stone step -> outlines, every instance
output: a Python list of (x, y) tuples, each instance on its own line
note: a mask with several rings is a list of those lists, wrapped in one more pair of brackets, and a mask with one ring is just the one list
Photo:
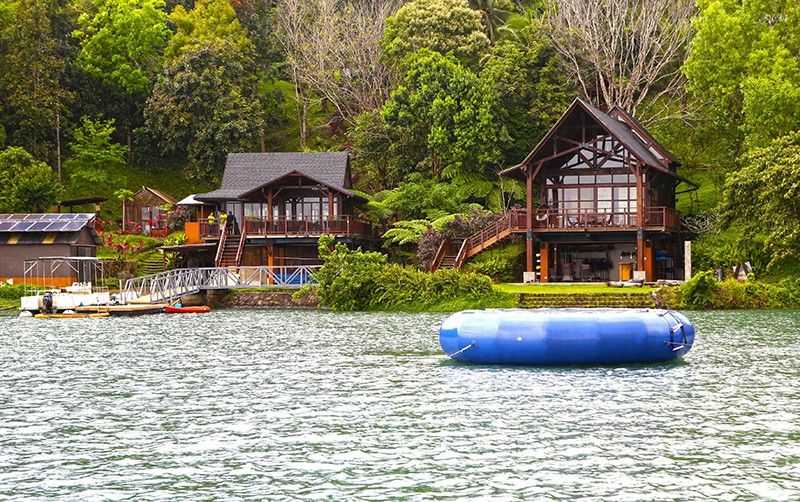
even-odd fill
[(639, 308), (655, 308), (655, 303), (651, 295), (647, 293), (586, 293), (572, 294), (566, 293), (560, 294), (556, 293), (538, 294), (520, 293), (518, 297), (518, 305), (523, 308), (571, 307), (616, 307)]

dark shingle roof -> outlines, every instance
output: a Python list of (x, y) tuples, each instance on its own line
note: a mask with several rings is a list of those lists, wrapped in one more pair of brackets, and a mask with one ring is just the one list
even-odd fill
[[(682, 181), (692, 184), (692, 182), (681, 177), (675, 173), (674, 168), (678, 163), (670, 154), (663, 162), (653, 153), (645, 142), (630, 129), (629, 125), (580, 99), (575, 99), (567, 110), (522, 162), (501, 171), (500, 175), (524, 180), (524, 168), (537, 159), (545, 157), (550, 153), (546, 146), (558, 131), (566, 126), (579, 110), (583, 110), (592, 119), (614, 136), (636, 157), (647, 165), (676, 177)], [(667, 152), (661, 145), (656, 145), (662, 149)]]
[(297, 172), (350, 196), (350, 183), (348, 169), (348, 152), (281, 152), (279, 153), (232, 153), (228, 156), (220, 188), (211, 192), (197, 195), (197, 200), (219, 200), (239, 198), (292, 172)]
[(581, 101), (584, 107), (595, 120), (615, 136), (637, 157), (647, 164), (653, 167), (662, 167), (662, 164), (656, 156), (652, 153), (644, 142), (637, 136), (622, 122), (610, 116), (586, 102)]

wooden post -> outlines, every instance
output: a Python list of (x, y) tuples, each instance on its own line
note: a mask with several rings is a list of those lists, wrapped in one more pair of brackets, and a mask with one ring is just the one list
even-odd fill
[(637, 205), (637, 231), (636, 235), (637, 243), (637, 271), (645, 271), (645, 238), (644, 225), (645, 227), (644, 217), (645, 213), (644, 208), (643, 185), (642, 181), (643, 171), (641, 162), (637, 162), (636, 169)]
[(540, 282), (545, 283), (549, 282), (549, 243), (540, 243)]
[(329, 221), (333, 221), (334, 217), (334, 196), (332, 191), (328, 189), (328, 219)]
[(533, 230), (533, 179), (530, 167), (528, 165), (526, 172), (526, 272), (534, 272)]

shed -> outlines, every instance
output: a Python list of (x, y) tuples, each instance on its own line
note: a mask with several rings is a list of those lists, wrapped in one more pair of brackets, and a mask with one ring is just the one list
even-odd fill
[[(20, 284), (24, 277), (24, 261), (47, 256), (81, 257), (96, 257), (96, 249), (102, 242), (94, 227), (95, 213), (27, 213), (25, 214), (0, 214), (0, 281), (12, 280)], [(56, 277), (56, 283), (48, 285), (61, 287), (71, 284), (76, 277)]]
[(164, 192), (153, 188), (143, 186), (141, 189), (124, 202), (124, 209), (123, 213), (124, 223), (123, 228), (128, 232), (154, 236), (166, 236), (168, 232), (167, 213), (162, 206), (176, 204), (176, 199)]

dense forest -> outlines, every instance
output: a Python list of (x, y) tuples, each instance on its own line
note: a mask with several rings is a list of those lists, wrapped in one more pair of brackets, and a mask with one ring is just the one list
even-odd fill
[(228, 151), (349, 150), (358, 189), (369, 199), (369, 217), (393, 225), (384, 238), (400, 257), (418, 244), (422, 253), (426, 235), (480, 218), (480, 211), (500, 211), (521, 200), (520, 187), (496, 174), (526, 155), (576, 96), (600, 105), (618, 105), (635, 115), (682, 163), (681, 174), (701, 184), (699, 190), (682, 194), (679, 205), (687, 225), (698, 234), (695, 262), (701, 268), (725, 266), (748, 259), (761, 276), (796, 274), (800, 249), (800, 3), (788, 0), (459, 0), (1, 0), (0, 21), (0, 212), (44, 211), (66, 197), (105, 196), (104, 217), (118, 218), (119, 199), (145, 183), (180, 196), (213, 188), (219, 180)]

